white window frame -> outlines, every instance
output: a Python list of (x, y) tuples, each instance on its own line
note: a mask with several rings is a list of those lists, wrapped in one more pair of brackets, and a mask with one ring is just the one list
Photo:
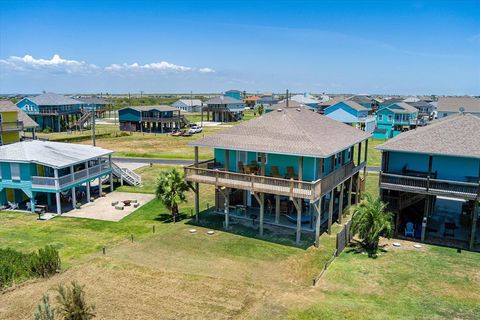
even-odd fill
[(379, 121), (383, 121), (383, 115), (379, 115), (378, 118), (379, 116)]
[(388, 121), (392, 121), (393, 119), (392, 115), (388, 115)]
[(247, 164), (248, 162), (248, 152), (246, 151), (237, 151), (237, 166), (239, 161), (242, 161), (243, 164)]
[[(258, 152), (257, 151), (256, 156), (257, 163), (261, 164), (261, 155), (262, 153)], [(265, 164), (268, 164), (268, 153), (264, 153), (262, 154), (265, 154)]]
[(20, 165), (19, 163), (10, 163), (11, 179), (12, 180), (21, 180)]

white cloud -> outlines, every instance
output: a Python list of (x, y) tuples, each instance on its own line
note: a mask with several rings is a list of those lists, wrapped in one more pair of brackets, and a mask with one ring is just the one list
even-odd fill
[(140, 64), (136, 62), (131, 64), (126, 63), (120, 64), (111, 64), (105, 67), (101, 67), (82, 61), (64, 59), (55, 53), (51, 59), (35, 58), (29, 54), (22, 57), (16, 56), (11, 56), (5, 59), (0, 59), (0, 66), (11, 70), (23, 72), (30, 71), (45, 71), (55, 73), (97, 73), (103, 71), (120, 73), (127, 72), (131, 73), (140, 71), (147, 72), (172, 73), (183, 73), (187, 72), (196, 73), (212, 73), (216, 71), (211, 68), (206, 67), (200, 68), (192, 67), (174, 64), (166, 61), (156, 62), (144, 64)]
[(16, 56), (11, 56), (5, 59), (0, 59), (0, 64), (8, 68), (19, 71), (40, 70), (45, 70), (53, 72), (78, 73), (88, 73), (99, 69), (95, 64), (89, 64), (84, 61), (70, 60), (61, 58), (59, 54), (54, 54), (51, 59), (37, 59), (30, 55), (26, 55), (22, 57)]
[(142, 65), (135, 62), (136, 63), (129, 64), (125, 63), (121, 64), (112, 64), (104, 69), (110, 71), (118, 71), (116, 72), (125, 71), (140, 71), (163, 72), (188, 72), (211, 73), (216, 71), (210, 68), (198, 68), (179, 65), (174, 64), (166, 61), (160, 61), (162, 62), (157, 62), (145, 64)]

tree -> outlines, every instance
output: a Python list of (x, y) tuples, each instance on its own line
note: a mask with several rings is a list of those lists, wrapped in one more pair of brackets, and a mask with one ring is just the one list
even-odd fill
[(257, 111), (260, 116), (264, 113), (264, 108), (263, 104), (259, 104), (261, 105), (257, 106)]
[(37, 306), (37, 310), (35, 312), (34, 316), (34, 320), (55, 320), (55, 312), (54, 308), (50, 306), (49, 300), (49, 296), (45, 294), (44, 294), (41, 301)]
[(352, 219), (351, 232), (354, 234), (358, 234), (364, 247), (368, 250), (370, 254), (375, 255), (378, 249), (380, 235), (389, 238), (393, 235), (393, 214), (387, 211), (386, 210), (386, 204), (382, 202), (379, 198), (366, 193), (364, 199), (358, 204), (352, 207), (352, 212), (353, 214)]
[(181, 203), (186, 202), (186, 197), (185, 193), (192, 187), (184, 179), (183, 174), (173, 167), (172, 169), (161, 172), (157, 180), (156, 196), (171, 212), (174, 224), (178, 215), (178, 205)]
[(80, 285), (77, 282), (73, 281), (71, 283), (71, 287), (67, 287), (60, 285), (57, 289), (58, 294), (57, 301), (60, 305), (57, 310), (64, 320), (87, 320), (95, 318), (95, 309), (94, 305), (88, 305), (85, 299), (84, 287)]

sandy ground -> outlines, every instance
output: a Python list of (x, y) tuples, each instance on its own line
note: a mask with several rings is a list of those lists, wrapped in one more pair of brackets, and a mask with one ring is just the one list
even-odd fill
[[(71, 217), (84, 218), (108, 221), (119, 221), (133, 212), (154, 198), (155, 195), (149, 194), (118, 192), (112, 192), (101, 198), (97, 199), (93, 202), (85, 204), (79, 209), (72, 210), (64, 214), (65, 217)], [(138, 200), (139, 206), (135, 209), (133, 205), (124, 207), (124, 210), (117, 210), (111, 203), (117, 201), (122, 201), (125, 200)]]

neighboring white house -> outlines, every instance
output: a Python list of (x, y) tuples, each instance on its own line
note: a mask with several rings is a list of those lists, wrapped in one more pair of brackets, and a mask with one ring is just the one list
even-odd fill
[(201, 100), (197, 99), (179, 99), (179, 100), (172, 104), (172, 106), (182, 111), (189, 112), (197, 112), (201, 111), (201, 107), (203, 104)]
[(478, 116), (480, 116), (480, 98), (478, 98), (463, 96), (465, 97), (442, 97), (438, 98), (437, 111), (437, 117), (442, 118), (453, 114), (457, 114), (461, 112), (468, 113)]

